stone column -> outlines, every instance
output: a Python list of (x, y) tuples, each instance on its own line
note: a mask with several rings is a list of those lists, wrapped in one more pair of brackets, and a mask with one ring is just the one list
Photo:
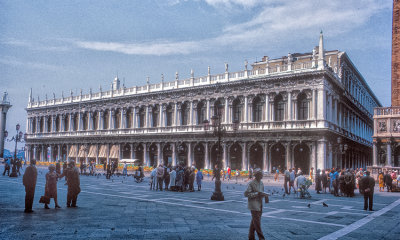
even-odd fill
[(135, 147), (133, 143), (130, 143), (131, 155), (131, 159), (136, 159), (135, 152)]
[(373, 164), (374, 168), (376, 166), (378, 166), (378, 154), (377, 143), (375, 142), (373, 142)]
[(145, 143), (142, 145), (144, 145), (143, 154), (144, 152), (143, 156), (144, 160), (143, 158), (143, 162), (145, 165), (150, 167), (150, 162), (148, 158), (148, 147), (147, 145), (149, 144)]
[(285, 158), (286, 164), (286, 169), (288, 168), (292, 168), (291, 163), (291, 143), (289, 142), (285, 144), (286, 151), (285, 155), (286, 159)]
[(206, 112), (206, 118), (209, 122), (210, 118), (210, 99), (207, 99), (206, 101), (207, 105)]
[(115, 110), (110, 110), (109, 119), (109, 128), (110, 130), (115, 129), (115, 122), (114, 124), (115, 116)]
[(312, 142), (311, 145), (311, 153), (310, 166), (313, 167), (314, 167), (315, 173), (318, 168), (317, 167), (317, 144), (316, 142)]
[(176, 101), (174, 104), (174, 115), (173, 122), (173, 126), (177, 126), (178, 124), (178, 105), (177, 107), (178, 103)]
[(121, 121), (120, 127), (121, 129), (125, 129), (127, 125), (126, 122), (126, 117), (127, 109), (125, 108), (123, 108), (121, 112), (122, 113), (121, 116), (120, 123)]
[(162, 127), (166, 126), (166, 123), (162, 120), (167, 118), (165, 116), (166, 114), (166, 106), (164, 105), (160, 105), (159, 108), (159, 126)]
[(119, 162), (122, 158), (123, 160), (122, 147), (123, 149), (123, 144), (119, 144)]
[(132, 120), (133, 119), (132, 127), (134, 130), (137, 126), (137, 116), (138, 118), (137, 113), (137, 109), (135, 106), (133, 109), (133, 116)]
[(78, 114), (78, 126), (77, 130), (79, 131), (83, 130), (82, 118), (82, 114), (80, 111)]
[(148, 119), (149, 113), (149, 108), (147, 105), (146, 107), (145, 111), (146, 110), (144, 122), (145, 122), (143, 126), (146, 128), (150, 127), (149, 126), (149, 119), (148, 121), (149, 117)]
[(265, 99), (265, 121), (268, 122), (270, 121), (270, 107), (269, 100), (269, 96), (270, 95), (266, 94)]
[(87, 130), (93, 130), (93, 114), (90, 110), (90, 112), (88, 112), (88, 125)]
[(109, 156), (110, 152), (110, 144), (105, 145), (107, 146), (106, 151), (106, 160), (107, 166), (110, 162)]
[(174, 142), (172, 145), (172, 165), (175, 166), (176, 166), (176, 145)]
[(188, 156), (187, 154), (188, 162), (188, 167), (191, 167), (193, 165), (192, 152), (192, 143), (190, 142), (186, 145), (188, 145)]
[[(229, 102), (227, 97), (225, 97), (225, 113), (224, 111), (225, 115), (224, 113), (225, 117), (224, 122), (225, 124), (229, 123)], [(215, 114), (217, 114), (216, 112)]]
[(205, 167), (206, 169), (210, 169), (210, 164), (211, 166), (210, 161), (208, 147), (208, 142), (205, 142), (203, 146), (205, 147)]
[(248, 96), (243, 97), (245, 98), (244, 101), (244, 118), (243, 122), (246, 123), (248, 122)]
[(98, 114), (98, 130), (103, 130), (104, 128), (103, 123), (104, 113), (103, 111), (99, 111)]
[(386, 166), (392, 166), (392, 154), (391, 143), (389, 140), (387, 143), (387, 158), (386, 162), (387, 162)]
[(325, 127), (325, 121), (327, 120), (326, 115), (326, 109), (327, 105), (326, 92), (324, 86), (323, 88), (318, 90), (318, 102), (319, 102), (318, 106), (318, 110), (317, 119), (319, 120), (318, 127)]
[(323, 139), (319, 140), (318, 143), (318, 151), (317, 164), (317, 168), (315, 169), (325, 169), (327, 168), (326, 163), (326, 159), (327, 143), (324, 137)]
[(270, 171), (268, 167), (268, 143), (264, 143), (263, 146), (263, 170), (266, 171)]
[(290, 121), (292, 120), (292, 95), (290, 91), (288, 93), (287, 106), (288, 104), (287, 113), (287, 120)]
[(244, 142), (240, 145), (242, 145), (242, 170), (247, 171), (245, 170), (249, 170), (249, 166), (247, 156), (247, 144), (248, 143)]
[(58, 144), (57, 147), (57, 159), (55, 160), (61, 160), (61, 145)]
[(190, 114), (189, 119), (189, 124), (187, 125), (193, 125), (193, 101), (190, 101), (190, 109), (189, 114), (190, 112), (189, 116)]
[[(330, 168), (334, 167), (332, 166), (333, 158), (333, 152), (332, 145), (329, 141), (328, 146), (328, 157), (326, 166), (329, 168)], [(337, 167), (336, 165), (335, 167)]]
[(318, 90), (314, 89), (312, 91), (312, 111), (311, 111), (312, 113), (311, 118), (312, 120), (316, 120), (317, 112), (317, 91)]
[(161, 144), (159, 143), (156, 144), (157, 148), (157, 160), (159, 166), (163, 161), (162, 162)]

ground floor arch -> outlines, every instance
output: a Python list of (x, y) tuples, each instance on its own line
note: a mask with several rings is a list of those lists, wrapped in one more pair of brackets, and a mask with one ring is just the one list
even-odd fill
[(187, 144), (183, 143), (180, 143), (178, 146), (178, 158), (177, 165), (183, 166), (187, 166), (188, 164), (188, 148)]
[(287, 167), (286, 164), (285, 158), (286, 156), (285, 150), (286, 150), (284, 146), (279, 142), (271, 146), (271, 165), (272, 169), (279, 169), (280, 172)]
[(205, 165), (205, 149), (203, 145), (204, 144), (198, 143), (200, 144), (195, 145), (194, 150), (194, 164), (193, 164), (196, 168), (200, 169), (204, 169)]
[(158, 149), (156, 145), (157, 144), (152, 144), (151, 146), (150, 144), (149, 151), (149, 162), (150, 166), (157, 167), (158, 165), (157, 166), (158, 160), (157, 162), (158, 158)]
[(310, 170), (310, 150), (308, 146), (306, 144), (302, 143), (295, 146), (293, 151), (294, 161), (294, 166), (296, 170), (297, 171), (300, 167), (301, 171), (305, 174), (308, 174)]
[(122, 151), (122, 158), (125, 159), (130, 159), (131, 157), (131, 148), (130, 144), (125, 144), (124, 146), (123, 144)]
[(167, 143), (163, 148), (163, 162), (164, 166), (172, 165), (173, 161), (172, 156), (173, 158), (173, 148), (171, 144)]
[(254, 168), (258, 168), (262, 169), (264, 168), (263, 163), (263, 150), (262, 146), (258, 143), (254, 143), (250, 148), (249, 153), (249, 159), (250, 167)]
[(229, 155), (230, 157), (229, 162), (231, 169), (242, 169), (242, 148), (239, 143), (234, 143), (230, 148)]

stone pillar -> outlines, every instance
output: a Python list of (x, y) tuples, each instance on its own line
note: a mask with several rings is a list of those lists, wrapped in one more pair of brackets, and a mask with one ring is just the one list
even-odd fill
[(62, 156), (61, 155), (61, 145), (58, 144), (57, 147), (57, 159), (55, 160), (61, 160)]
[(290, 91), (288, 93), (287, 106), (288, 104), (287, 113), (287, 120), (290, 121), (292, 120), (292, 98), (291, 94), (292, 95)]
[(318, 141), (318, 151), (317, 164), (317, 168), (315, 169), (325, 169), (327, 168), (326, 163), (326, 159), (327, 143), (325, 139), (324, 138)]
[(206, 110), (206, 118), (209, 122), (210, 118), (210, 99), (207, 99), (206, 102), (207, 105)]
[(189, 114), (190, 112), (189, 116), (190, 114), (189, 119), (189, 124), (187, 125), (193, 125), (193, 101), (190, 101), (190, 109)]
[(99, 111), (98, 114), (98, 130), (102, 130), (104, 129), (103, 122), (104, 113), (103, 111)]
[(73, 127), (72, 127), (74, 123), (73, 122), (72, 114), (70, 114), (68, 115), (69, 119), (69, 122), (68, 131), (71, 132), (73, 131)]
[(317, 118), (317, 89), (313, 89), (312, 92), (312, 107), (311, 114), (312, 112), (311, 118), (312, 120), (316, 120)]
[(270, 109), (269, 96), (270, 95), (266, 94), (265, 99), (265, 121), (268, 122), (270, 121)]
[(210, 169), (210, 165), (212, 164), (210, 164), (209, 151), (208, 146), (208, 142), (205, 142), (203, 146), (205, 147), (205, 169)]
[(87, 130), (94, 130), (93, 127), (94, 127), (93, 124), (93, 114), (92, 112), (88, 112), (88, 125)]
[(323, 88), (318, 90), (318, 100), (319, 104), (317, 105), (318, 109), (317, 119), (319, 120), (318, 127), (325, 127), (326, 114), (327, 101), (326, 96), (326, 92), (324, 88), (323, 86)]
[(115, 118), (116, 113), (115, 110), (110, 110), (109, 119), (109, 128), (110, 130), (115, 129), (115, 120), (114, 122)]
[(163, 161), (162, 160), (161, 145), (162, 144), (158, 143), (156, 144), (157, 148), (157, 160), (159, 166)]
[(177, 126), (178, 124), (178, 118), (177, 113), (178, 115), (178, 105), (177, 107), (178, 103), (176, 101), (174, 104), (174, 113), (173, 122), (173, 126)]
[[(326, 165), (328, 168), (332, 168), (333, 167), (332, 162), (333, 164), (333, 151), (332, 147), (333, 148), (331, 143), (329, 141), (328, 146), (328, 157)], [(336, 165), (335, 167), (337, 167)]]
[(172, 145), (172, 165), (175, 166), (176, 166), (176, 145), (174, 142)]
[(285, 155), (286, 159), (285, 158), (286, 164), (286, 165), (285, 169), (290, 168), (292, 168), (291, 155), (291, 143), (289, 142), (285, 144), (286, 151)]
[[(227, 96), (225, 99), (225, 113), (224, 111), (225, 115), (225, 119), (224, 119), (225, 121), (224, 122), (225, 124), (229, 123), (229, 102)], [(217, 114), (216, 112), (215, 114)]]
[(373, 167), (378, 166), (378, 154), (377, 143), (375, 142), (373, 142), (373, 166), (375, 166)]
[(149, 117), (148, 119), (149, 113), (149, 108), (147, 105), (146, 108), (145, 117), (144, 122), (146, 122), (142, 125), (146, 128), (150, 127), (149, 126), (149, 119), (148, 121)]
[(150, 167), (150, 162), (148, 158), (148, 147), (147, 145), (149, 144), (145, 143), (142, 145), (144, 145), (143, 154), (143, 162), (145, 165)]
[(227, 151), (227, 145), (226, 143), (222, 143), (223, 154), (222, 159), (222, 168), (225, 169), (227, 168), (228, 159), (227, 154), (228, 156)]
[(110, 144), (105, 145), (107, 146), (106, 151), (106, 160), (107, 166), (110, 162), (109, 156), (110, 152)]
[(192, 143), (190, 142), (186, 145), (188, 145), (188, 156), (187, 154), (188, 162), (188, 167), (191, 167), (193, 165), (192, 152)]
[(244, 118), (243, 122), (246, 123), (248, 122), (248, 96), (243, 97), (245, 98), (244, 101)]
[(389, 140), (387, 143), (387, 155), (386, 166), (392, 166), (392, 154), (391, 143)]
[[(315, 174), (317, 169), (317, 144), (315, 141), (311, 143), (311, 153), (310, 166), (314, 168), (315, 172), (314, 170)], [(320, 168), (321, 170), (322, 172), (322, 168)]]
[(78, 114), (78, 126), (77, 131), (81, 131), (83, 129), (82, 118), (82, 114), (80, 111)]
[(119, 162), (122, 158), (123, 160), (122, 147), (123, 149), (123, 144), (119, 144)]
[(134, 130), (137, 126), (137, 116), (138, 118), (137, 113), (137, 109), (135, 106), (133, 109), (133, 120), (132, 127)]
[(130, 143), (131, 155), (131, 159), (136, 159), (135, 152), (135, 147), (133, 143)]
[(263, 171), (270, 171), (268, 167), (268, 143), (264, 143), (263, 146)]
[(125, 108), (123, 108), (121, 112), (121, 115), (120, 124), (121, 122), (120, 127), (121, 129), (125, 129), (127, 125), (126, 122), (126, 117), (127, 109)]

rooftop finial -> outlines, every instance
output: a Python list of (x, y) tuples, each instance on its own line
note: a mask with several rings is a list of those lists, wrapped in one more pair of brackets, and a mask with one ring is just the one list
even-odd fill
[(147, 84), (149, 84), (149, 76), (147, 76), (146, 81)]

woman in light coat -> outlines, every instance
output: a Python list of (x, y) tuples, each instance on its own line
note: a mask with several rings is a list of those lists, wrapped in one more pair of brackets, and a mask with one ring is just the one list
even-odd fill
[(176, 187), (175, 180), (176, 182), (176, 167), (173, 167), (171, 172), (169, 173), (170, 177), (169, 186), (172, 191), (175, 191)]

